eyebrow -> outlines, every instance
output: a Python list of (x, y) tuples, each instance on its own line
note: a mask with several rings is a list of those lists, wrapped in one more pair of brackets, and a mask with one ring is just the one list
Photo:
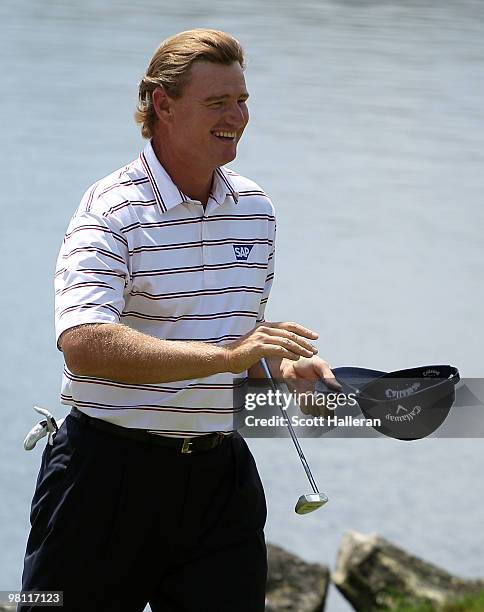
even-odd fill
[[(213, 96), (209, 97), (204, 100), (204, 102), (208, 103), (225, 100), (229, 98), (230, 98), (230, 96), (226, 94), (227, 95)], [(244, 98), (246, 101), (249, 97), (249, 92), (243, 92), (239, 97), (240, 98)]]

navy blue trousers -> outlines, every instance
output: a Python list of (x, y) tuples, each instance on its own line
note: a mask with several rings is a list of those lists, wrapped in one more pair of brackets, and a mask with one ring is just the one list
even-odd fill
[[(97, 430), (69, 415), (56, 435), (53, 446), (46, 445), (31, 508), (31, 529), (27, 544), (22, 581), (22, 590), (59, 590), (64, 592), (64, 612), (142, 612), (148, 601), (154, 612), (257, 612), (264, 610), (267, 561), (263, 530), (266, 518), (265, 496), (254, 460), (244, 440), (237, 434), (213, 450), (195, 454), (182, 454), (171, 449), (135, 441)], [(34, 611), (30, 605), (18, 606), (18, 612)]]

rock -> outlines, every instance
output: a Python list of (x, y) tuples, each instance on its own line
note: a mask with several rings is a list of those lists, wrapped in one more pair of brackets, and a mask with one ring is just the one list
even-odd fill
[(322, 612), (324, 608), (329, 581), (329, 568), (319, 564), (311, 564), (277, 546), (268, 544), (268, 563), (269, 567), (266, 596), (266, 612)]
[(335, 571), (332, 577), (334, 584), (357, 611), (390, 610), (396, 609), (404, 603), (413, 606), (429, 604), (432, 609), (438, 610), (452, 601), (484, 590), (484, 580), (467, 580), (453, 576), (444, 570), (409, 554), (376, 534), (366, 535), (353, 531), (344, 534), (338, 554)]

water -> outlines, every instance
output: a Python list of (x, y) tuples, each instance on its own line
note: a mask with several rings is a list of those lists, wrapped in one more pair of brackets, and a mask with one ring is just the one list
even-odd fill
[[(273, 320), (297, 320), (320, 332), (320, 353), (333, 364), (390, 369), (443, 361), (457, 365), (465, 377), (482, 376), (483, 228), (484, 94), (484, 5), (478, 1), (431, 2), (323, 1), (229, 3), (220, 1), (172, 3), (156, 1), (70, 2), (10, 0), (0, 6), (3, 143), (1, 161), (4, 178), (1, 202), (2, 295), (1, 422), (0, 589), (18, 588), (28, 524), (28, 509), (41, 452), (24, 453), (20, 443), (34, 421), (33, 403), (51, 407), (58, 417), (66, 411), (58, 404), (61, 358), (54, 345), (52, 273), (63, 232), (87, 185), (135, 157), (142, 143), (132, 119), (138, 81), (155, 47), (163, 37), (190, 27), (214, 27), (232, 32), (247, 48), (251, 119), (234, 167), (258, 181), (273, 198), (278, 209), (278, 251), (276, 279), (267, 315)], [(269, 506), (267, 538), (311, 560), (334, 565), (338, 543), (347, 528), (379, 533), (415, 553), (463, 576), (484, 575), (481, 506), (484, 499), (480, 469), (484, 456), (481, 440), (424, 440), (413, 444), (387, 440), (302, 440), (313, 470), (331, 500), (326, 509), (302, 518), (291, 511), (298, 496), (309, 488), (289, 440), (249, 440), (264, 480)], [(350, 608), (332, 589), (327, 608), (331, 612)]]

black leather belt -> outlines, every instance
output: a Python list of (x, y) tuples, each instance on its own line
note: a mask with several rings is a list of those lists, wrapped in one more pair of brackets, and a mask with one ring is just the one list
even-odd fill
[(171, 438), (164, 436), (149, 433), (145, 430), (122, 427), (108, 422), (101, 419), (88, 416), (73, 407), (70, 413), (71, 416), (92, 427), (111, 434), (145, 443), (171, 448), (176, 451), (185, 454), (190, 454), (194, 452), (202, 452), (211, 450), (223, 444), (226, 439), (231, 437), (233, 434), (223, 434), (218, 432), (189, 438)]

